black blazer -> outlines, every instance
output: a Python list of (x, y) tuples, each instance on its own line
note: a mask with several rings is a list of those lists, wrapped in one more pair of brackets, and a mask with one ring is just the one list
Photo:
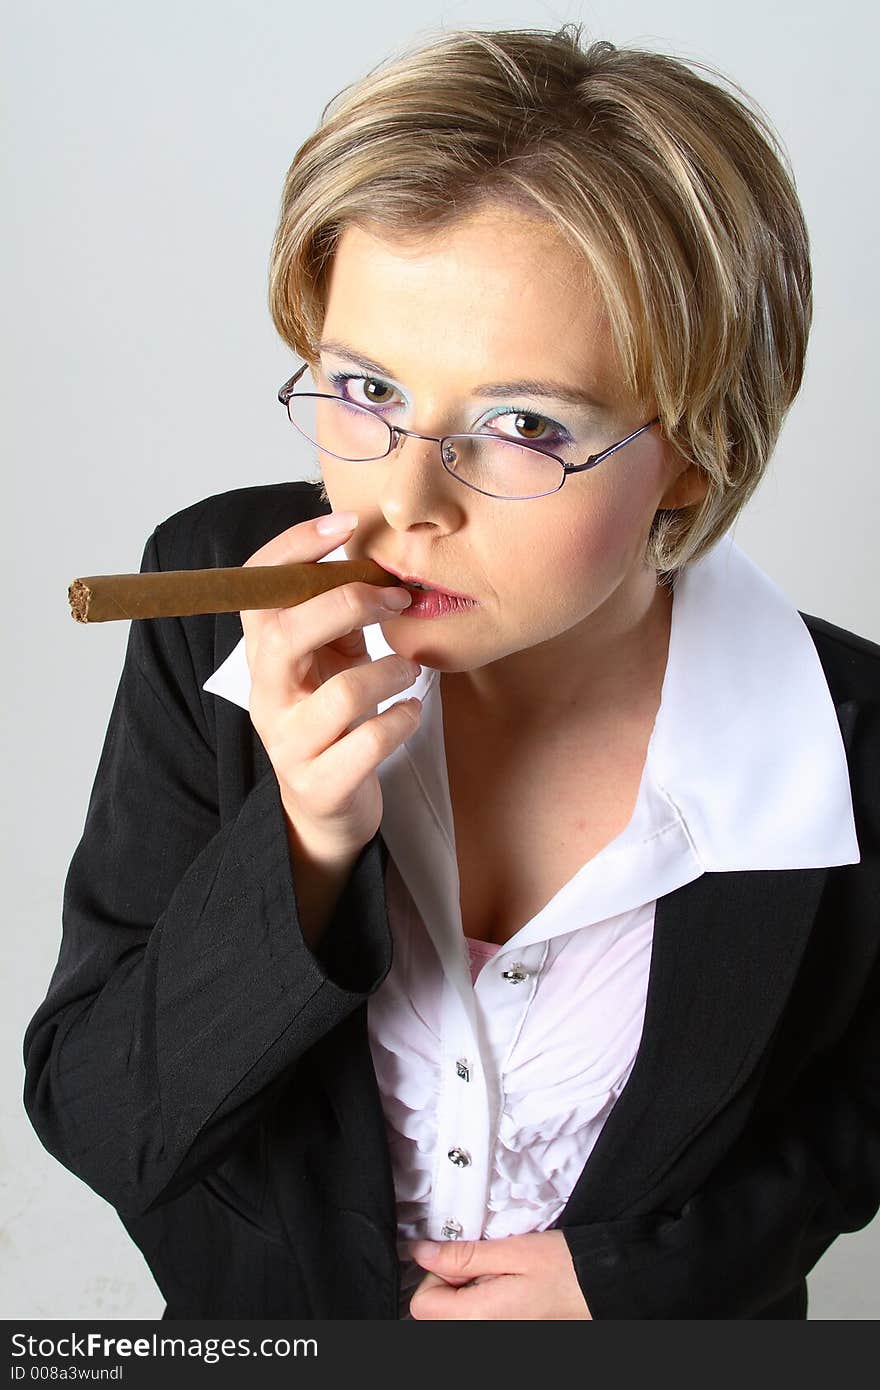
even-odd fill
[[(47, 1150), (114, 1206), (147, 1260), (173, 1318), (395, 1319), (399, 1284), (392, 1171), (366, 1029), (367, 1001), (389, 971), (392, 947), (382, 878), (388, 852), (379, 833), (363, 850), (317, 954), (302, 939), (278, 783), (246, 711), (200, 688), (242, 636), (236, 614), (134, 622), (82, 837), (68, 871), (59, 962), (24, 1037), (26, 1113)], [(847, 749), (862, 862), (828, 869), (707, 873), (658, 900), (643, 1038), (633, 1070), (559, 1219), (594, 1319), (805, 1318), (806, 1275), (837, 1235), (866, 1226), (880, 1202), (880, 645), (803, 614), (825, 670)], [(159, 526), (144, 549), (145, 569), (236, 565), (285, 527), (326, 510), (313, 483), (295, 483), (234, 491), (192, 506)]]

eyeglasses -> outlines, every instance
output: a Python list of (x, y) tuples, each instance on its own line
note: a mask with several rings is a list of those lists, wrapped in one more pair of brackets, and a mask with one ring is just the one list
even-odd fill
[(278, 399), (286, 407), (290, 421), (306, 439), (324, 453), (344, 461), (364, 462), (382, 459), (398, 448), (403, 436), (438, 442), (442, 466), (453, 478), (483, 495), (503, 500), (525, 500), (553, 494), (562, 487), (568, 475), (593, 468), (659, 422), (658, 416), (622, 439), (577, 463), (571, 456), (589, 446), (581, 442), (561, 443), (555, 453), (525, 443), (521, 444), (496, 434), (463, 433), (441, 437), (426, 436), (390, 423), (368, 407), (322, 393), (293, 391), (309, 364), (305, 363), (279, 390)]

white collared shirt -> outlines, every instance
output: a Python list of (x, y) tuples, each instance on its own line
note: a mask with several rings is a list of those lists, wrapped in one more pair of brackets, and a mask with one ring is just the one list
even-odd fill
[[(397, 1199), (399, 1245), (403, 1267), (401, 1317), (423, 1271), (406, 1259), (405, 1245), (414, 1237), (478, 1239), (547, 1229), (562, 1210), (634, 1065), (643, 1027), (656, 900), (706, 872), (827, 866), (860, 862), (848, 769), (835, 708), (814, 643), (793, 602), (736, 546), (729, 532), (676, 577), (666, 673), (633, 815), (624, 830), (584, 865), (535, 916), (497, 950), (470, 946), (462, 928), (454, 825), (446, 768), (439, 672), (424, 667), (416, 683), (377, 708), (417, 694), (424, 706), (415, 732), (378, 768), (384, 806), (381, 832), (390, 852), (386, 889), (394, 948), (391, 970), (367, 1004), (370, 1044), (385, 1114)], [(250, 680), (242, 641), (203, 687), (248, 708)], [(377, 624), (364, 630), (373, 659), (391, 652)], [(326, 560), (347, 558), (341, 546)]]

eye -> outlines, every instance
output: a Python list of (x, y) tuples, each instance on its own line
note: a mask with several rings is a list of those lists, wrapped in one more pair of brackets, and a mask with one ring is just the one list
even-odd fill
[(558, 422), (534, 412), (525, 410), (521, 407), (513, 406), (498, 411), (483, 423), (489, 425), (503, 418), (510, 419), (516, 433), (501, 431), (505, 438), (509, 438), (518, 443), (533, 444), (545, 449), (555, 449), (572, 442), (572, 437), (568, 430)]
[[(353, 404), (368, 406), (384, 406), (388, 404), (387, 397), (381, 393), (395, 394), (395, 388), (379, 379), (355, 373), (342, 371), (327, 374), (327, 380), (335, 388), (343, 398)], [(364, 394), (362, 398), (355, 389), (353, 394), (348, 386), (352, 383), (363, 383)]]

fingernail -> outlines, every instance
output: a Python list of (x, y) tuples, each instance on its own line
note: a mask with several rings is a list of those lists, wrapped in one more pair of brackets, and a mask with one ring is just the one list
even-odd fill
[(412, 1242), (410, 1248), (411, 1256), (416, 1259), (420, 1258), (429, 1259), (436, 1257), (441, 1249), (440, 1243), (427, 1240), (419, 1240)]
[(397, 588), (390, 590), (382, 590), (381, 601), (382, 606), (390, 610), (401, 611), (412, 603), (412, 597), (408, 590), (401, 588)]
[(359, 521), (358, 513), (344, 511), (332, 513), (319, 519), (316, 524), (316, 529), (319, 534), (324, 535), (340, 534), (353, 530)]

